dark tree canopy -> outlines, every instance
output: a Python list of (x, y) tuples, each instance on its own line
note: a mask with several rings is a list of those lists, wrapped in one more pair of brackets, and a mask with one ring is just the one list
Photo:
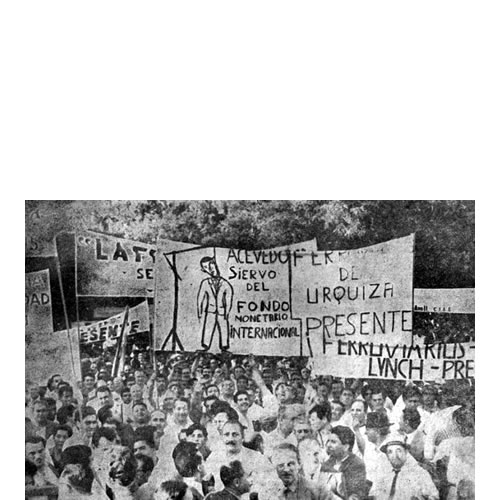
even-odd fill
[(157, 238), (167, 238), (196, 244), (253, 249), (277, 246), (316, 238), (320, 250), (334, 250), (360, 247), (377, 243), (416, 232), (414, 287), (474, 287), (475, 201), (309, 201), (149, 201), (26, 201), (26, 235), (49, 240), (58, 232), (88, 229), (155, 244)]

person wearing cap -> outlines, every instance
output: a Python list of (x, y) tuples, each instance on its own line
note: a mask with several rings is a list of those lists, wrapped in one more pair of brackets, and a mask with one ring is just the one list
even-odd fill
[(326, 484), (337, 495), (346, 500), (353, 495), (357, 495), (360, 498), (365, 498), (369, 488), (366, 478), (366, 468), (362, 459), (355, 455), (352, 451), (355, 440), (354, 432), (350, 428), (343, 426), (335, 426), (331, 431), (327, 437), (325, 449), (329, 457), (321, 466), (321, 481)]
[(373, 484), (370, 493), (376, 500), (408, 500), (414, 498), (424, 498), (428, 500), (438, 500), (439, 496), (438, 491), (431, 478), (430, 474), (426, 471), (413, 459), (409, 453), (407, 444), (404, 436), (397, 432), (388, 435), (380, 449), (387, 457), (388, 462), (385, 471), (379, 474), (373, 480)]

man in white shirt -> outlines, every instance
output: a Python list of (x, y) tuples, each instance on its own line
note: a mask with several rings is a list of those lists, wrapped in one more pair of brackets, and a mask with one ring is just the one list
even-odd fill
[(244, 470), (253, 471), (253, 482), (256, 492), (261, 488), (264, 490), (269, 487), (272, 483), (277, 484), (277, 478), (273, 467), (269, 460), (260, 453), (243, 447), (243, 428), (239, 421), (229, 420), (224, 425), (222, 432), (222, 437), (225, 448), (220, 448), (212, 453), (208, 458), (206, 462), (206, 474), (212, 474), (215, 479), (215, 489), (219, 490), (223, 488), (219, 472), (222, 465), (228, 465), (235, 460), (239, 460), (243, 466)]
[(408, 449), (403, 436), (397, 432), (389, 436), (381, 447), (381, 451), (386, 454), (388, 461), (388, 467), (375, 478), (370, 494), (374, 496), (376, 500), (408, 500), (414, 497), (419, 498), (425, 498), (428, 500), (438, 500), (439, 496), (438, 491), (431, 478), (428, 472), (418, 465), (416, 461), (409, 459)]

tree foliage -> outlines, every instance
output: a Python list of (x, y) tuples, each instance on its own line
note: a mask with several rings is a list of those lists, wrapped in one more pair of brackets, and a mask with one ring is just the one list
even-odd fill
[(88, 229), (155, 244), (158, 238), (167, 238), (196, 244), (253, 249), (277, 246), (317, 238), (318, 248), (335, 250), (353, 248), (374, 244), (416, 232), (414, 287), (474, 287), (474, 227), (475, 207), (473, 201), (331, 201), (312, 200), (292, 201), (210, 201), (118, 200), (114, 201), (26, 201), (26, 237), (50, 240), (60, 231), (74, 231)]

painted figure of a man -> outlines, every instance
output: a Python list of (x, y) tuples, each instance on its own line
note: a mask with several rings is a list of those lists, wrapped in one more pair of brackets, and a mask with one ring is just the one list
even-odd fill
[(197, 300), (197, 306), (198, 318), (201, 322), (201, 340), (202, 348), (206, 350), (210, 348), (215, 333), (218, 332), (220, 349), (224, 351), (229, 348), (229, 315), (232, 305), (233, 295), (233, 291), (232, 287), (227, 280), (221, 277), (215, 258), (206, 256), (200, 260), (200, 265), (203, 272), (207, 273), (209, 277), (204, 279), (200, 284)]

